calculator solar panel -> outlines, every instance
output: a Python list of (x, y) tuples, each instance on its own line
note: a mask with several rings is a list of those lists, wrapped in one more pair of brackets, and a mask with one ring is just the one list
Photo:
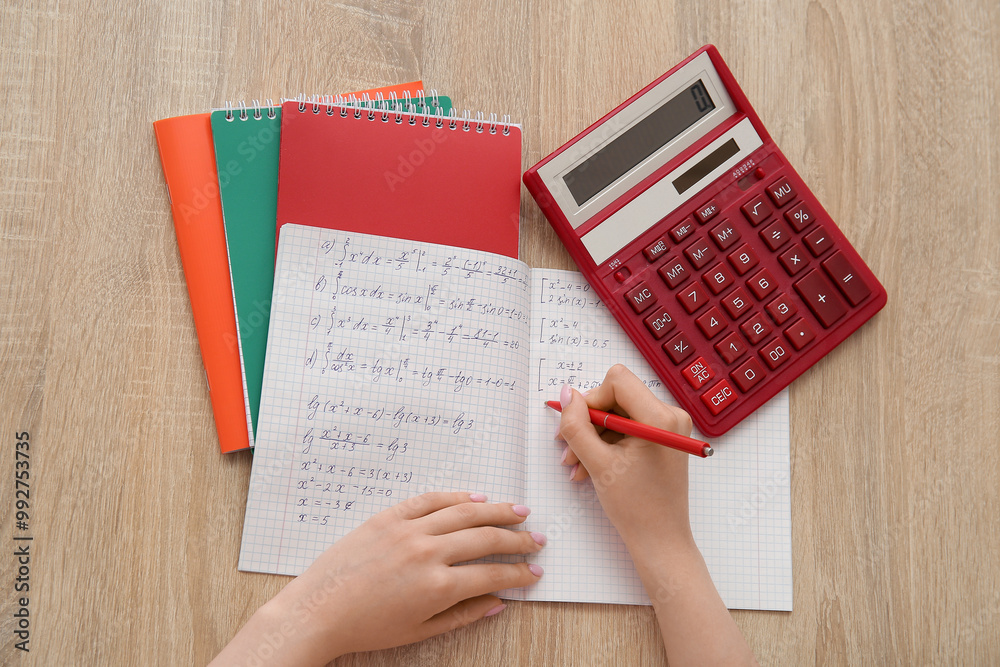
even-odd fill
[(703, 434), (717, 437), (736, 425), (839, 344), (886, 304), (885, 290), (770, 137), (714, 46), (705, 46), (526, 172), (525, 184), (595, 290)]

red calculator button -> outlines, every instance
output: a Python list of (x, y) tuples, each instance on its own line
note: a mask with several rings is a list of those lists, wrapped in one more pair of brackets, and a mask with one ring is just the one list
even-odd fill
[(674, 241), (679, 243), (682, 240), (695, 230), (696, 226), (692, 218), (687, 218), (687, 219), (670, 230), (670, 234)]
[(645, 282), (642, 282), (634, 288), (626, 293), (626, 299), (636, 313), (640, 313), (646, 310), (656, 302), (657, 298)]
[(685, 266), (680, 261), (675, 258), (670, 258), (657, 270), (661, 277), (670, 288), (674, 288), (688, 278), (688, 272)]
[(694, 389), (699, 389), (716, 375), (703, 357), (699, 357), (693, 361), (686, 363), (681, 372), (682, 375)]
[(647, 247), (642, 251), (648, 261), (653, 262), (666, 252), (668, 248), (668, 243), (666, 237), (662, 237)]
[(766, 191), (776, 206), (781, 207), (790, 202), (796, 195), (796, 194), (786, 178), (784, 177), (766, 187)]
[(760, 262), (753, 248), (747, 244), (743, 244), (733, 252), (728, 255), (728, 259), (738, 274), (742, 276), (748, 272)]
[(764, 318), (760, 313), (756, 313), (739, 327), (751, 344), (756, 345), (770, 334), (772, 327)]
[(711, 230), (711, 236), (718, 247), (723, 251), (728, 248), (740, 239), (740, 233), (737, 228), (727, 220), (723, 220), (721, 223)]
[(771, 370), (773, 370), (777, 368), (789, 359), (789, 352), (780, 338), (776, 338), (775, 340), (761, 348), (759, 353)]
[(736, 394), (727, 380), (723, 379), (706, 392), (701, 397), (702, 401), (713, 415), (717, 415), (736, 401)]
[(708, 312), (696, 319), (696, 323), (707, 338), (711, 339), (727, 327), (727, 322), (719, 309), (713, 306)]
[(751, 357), (729, 374), (743, 392), (747, 392), (764, 378), (765, 374), (762, 367), (756, 359)]
[(814, 269), (794, 284), (796, 290), (823, 325), (827, 329), (845, 315), (847, 311), (847, 306), (837, 291), (821, 271)]
[(703, 224), (715, 216), (719, 212), (719, 207), (716, 201), (712, 200), (697, 210), (695, 213), (696, 218)]
[(665, 307), (661, 307), (644, 319), (644, 323), (657, 340), (664, 336), (677, 325), (670, 315)]
[(702, 277), (712, 293), (718, 295), (733, 283), (734, 279), (731, 273), (724, 263), (720, 263), (708, 270)]
[(766, 173), (764, 169), (760, 167), (759, 167), (755, 169), (754, 173), (754, 177), (759, 180), (764, 178), (766, 175)]
[(811, 211), (806, 204), (800, 202), (784, 213), (784, 217), (796, 232), (801, 232), (813, 223), (813, 216)]
[(696, 281), (677, 293), (677, 298), (681, 303), (685, 310), (690, 314), (695, 312), (704, 306), (709, 302), (708, 296), (702, 287)]
[(796, 243), (779, 256), (779, 261), (789, 275), (795, 275), (805, 268), (808, 262), (808, 259), (803, 248), (800, 244)]
[(856, 306), (869, 296), (870, 290), (842, 253), (837, 252), (820, 264), (852, 305)]
[(715, 257), (716, 253), (712, 246), (708, 243), (707, 239), (703, 238), (697, 241), (683, 251), (695, 269), (700, 269)]
[(784, 330), (784, 334), (791, 344), (796, 350), (800, 350), (812, 341), (815, 337), (815, 333), (810, 325), (806, 322), (803, 317), (796, 321), (788, 328)]
[(763, 268), (748, 280), (747, 284), (758, 300), (762, 300), (771, 293), (773, 292), (777, 285), (771, 273), (767, 268)]
[(783, 293), (766, 305), (765, 309), (776, 324), (781, 325), (797, 313), (797, 306), (789, 298), (786, 294)]
[(787, 223), (781, 219), (777, 219), (771, 224), (760, 232), (761, 237), (770, 250), (775, 251), (790, 240), (792, 233)]
[(755, 226), (761, 224), (774, 211), (764, 198), (763, 195), (757, 195), (740, 208), (749, 221)]
[(737, 359), (747, 352), (748, 348), (739, 335), (734, 332), (728, 335), (720, 342), (715, 344), (715, 349), (726, 364), (731, 364)]
[(732, 319), (735, 320), (741, 316), (752, 306), (748, 295), (742, 287), (738, 287), (721, 300), (723, 306)]
[(804, 238), (811, 253), (816, 257), (818, 257), (831, 248), (833, 244), (822, 225), (805, 236)]
[(624, 267), (614, 273), (614, 277), (618, 283), (624, 283), (631, 274), (630, 270), (626, 267)]
[(663, 344), (663, 348), (675, 365), (679, 364), (691, 354), (694, 350), (692, 345), (686, 334), (680, 333), (675, 336)]

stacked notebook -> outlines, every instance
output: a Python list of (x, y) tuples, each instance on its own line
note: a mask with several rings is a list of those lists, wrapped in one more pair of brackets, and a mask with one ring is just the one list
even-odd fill
[[(239, 569), (293, 575), (302, 572), (329, 545), (380, 510), (427, 490), (467, 490), (533, 507), (525, 528), (547, 533), (549, 545), (533, 558), (547, 570), (544, 578), (530, 589), (502, 592), (508, 598), (649, 604), (630, 558), (588, 483), (571, 483), (559, 462), (561, 446), (551, 439), (559, 416), (543, 406), (566, 382), (584, 391), (600, 382), (610, 364), (625, 362), (664, 400), (673, 400), (579, 273), (529, 267), (518, 260), (521, 128), (492, 116), (454, 112), (447, 97), (421, 94), (419, 82), (378, 93), (221, 109), (208, 114), (159, 121), (155, 124), (222, 450), (254, 449)], [(693, 529), (724, 600), (733, 608), (791, 609), (791, 570), (787, 391), (714, 444), (716, 456), (691, 461), (691, 509)]]

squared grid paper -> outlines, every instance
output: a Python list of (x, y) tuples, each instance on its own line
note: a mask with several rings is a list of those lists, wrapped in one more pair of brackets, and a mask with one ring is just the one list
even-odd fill
[[(546, 533), (549, 543), (533, 560), (545, 568), (545, 577), (530, 589), (504, 591), (502, 596), (515, 599), (644, 604), (650, 602), (621, 539), (601, 507), (591, 482), (570, 483), (566, 466), (560, 465), (561, 444), (552, 440), (560, 417), (543, 403), (556, 398), (564, 382), (582, 391), (600, 384), (612, 363), (623, 363), (644, 380), (661, 400), (677, 405), (642, 356), (579, 272), (533, 269), (532, 278), (531, 376), (528, 407), (527, 502), (533, 511), (523, 528)], [(723, 601), (729, 608), (792, 610), (792, 595), (788, 393), (787, 388), (732, 431), (712, 442), (716, 454), (708, 459), (690, 457), (689, 495), (692, 530)]]
[(521, 500), (524, 496), (529, 313), (528, 267), (516, 260), (479, 251), (291, 224), (283, 226), (279, 243), (259, 421), (239, 563), (240, 570), (297, 575), (306, 569), (327, 547), (375, 513), (427, 490), (479, 491), (495, 499)]

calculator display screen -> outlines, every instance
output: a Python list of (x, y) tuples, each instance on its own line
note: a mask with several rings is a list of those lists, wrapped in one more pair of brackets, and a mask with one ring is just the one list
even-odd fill
[(716, 106), (703, 83), (700, 79), (668, 100), (639, 122), (575, 167), (563, 177), (564, 182), (578, 205), (581, 205), (711, 112)]

